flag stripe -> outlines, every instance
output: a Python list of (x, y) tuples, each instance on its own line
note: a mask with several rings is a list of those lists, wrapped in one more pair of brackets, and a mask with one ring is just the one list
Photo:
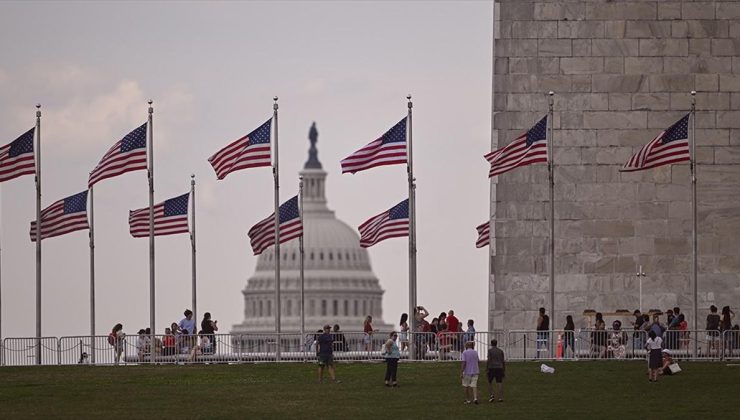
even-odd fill
[(633, 172), (691, 160), (688, 138), (688, 125), (690, 114), (687, 114), (666, 130), (660, 133), (652, 140), (631, 157), (620, 170), (622, 172)]
[(490, 244), (490, 223), (491, 222), (487, 221), (482, 224), (476, 227), (479, 236), (476, 242), (476, 248), (481, 248), (486, 246)]
[(506, 172), (515, 168), (536, 163), (547, 163), (548, 159), (547, 144), (547, 140), (544, 133), (547, 129), (547, 117), (545, 117), (528, 131), (519, 136), (512, 142), (504, 147), (487, 154), (483, 157), (490, 163), (489, 178)]
[(118, 141), (108, 150), (95, 168), (91, 171), (88, 182), (88, 186), (91, 187), (99, 181), (117, 176), (127, 172), (147, 169), (147, 144), (146, 140), (147, 122), (127, 134), (123, 139)]
[[(59, 200), (53, 203), (41, 212), (41, 239), (59, 236), (68, 233), (89, 228), (86, 210), (87, 198), (87, 191)], [(32, 241), (37, 241), (36, 221), (32, 221), (29, 233)]]
[[(298, 197), (296, 196), (283, 203), (279, 208), (279, 213), (280, 223), (278, 227), (279, 237), (279, 244), (303, 236), (303, 229), (298, 206)], [(274, 213), (256, 224), (249, 230), (248, 235), (255, 255), (259, 255), (266, 249), (275, 244), (275, 215)]]
[[(172, 199), (156, 204), (153, 209), (154, 211), (154, 236), (163, 236), (184, 233), (189, 233), (187, 203), (189, 200), (189, 192)], [(129, 219), (130, 233), (134, 238), (149, 237), (149, 207), (138, 209), (129, 212)], [(171, 200), (185, 200), (181, 204), (185, 206), (185, 212), (182, 214), (178, 214), (166, 216), (165, 211), (166, 203)]]
[(35, 174), (35, 161), (34, 144), (35, 126), (10, 143), (0, 147), (0, 182), (8, 181), (23, 175)]
[(270, 166), (272, 164), (271, 159), (271, 125), (272, 119), (268, 119), (265, 123), (250, 133), (236, 140), (220, 150), (208, 159), (214, 170), (219, 180), (223, 179), (230, 173), (238, 170), (256, 167)]
[[(374, 245), (386, 239), (409, 236), (409, 225), (408, 200), (405, 200), (390, 209), (370, 218), (358, 227), (360, 234), (360, 246), (366, 248)], [(393, 211), (397, 212), (392, 216)]]
[(406, 117), (402, 120), (385, 133), (379, 138), (369, 143), (346, 158), (341, 161), (342, 173), (354, 173), (374, 167), (397, 164), (407, 164)]

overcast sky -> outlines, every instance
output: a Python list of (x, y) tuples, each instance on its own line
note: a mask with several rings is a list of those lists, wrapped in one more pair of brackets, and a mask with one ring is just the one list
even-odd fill
[[(86, 189), (87, 175), (111, 145), (146, 120), (147, 99), (154, 99), (155, 202), (186, 193), (193, 172), (198, 182), (199, 313), (210, 310), (223, 328), (243, 321), (243, 290), (256, 265), (245, 232), (273, 211), (272, 178), (270, 168), (244, 170), (218, 181), (206, 158), (220, 148), (257, 127), (272, 115), (272, 96), (280, 96), (280, 141), (281, 201), (297, 194), (297, 173), (307, 158), (309, 124), (317, 122), (319, 157), (328, 173), (327, 190), (329, 205), (341, 219), (353, 226), (401, 201), (408, 194), (404, 166), (381, 167), (355, 175), (341, 175), (339, 160), (386, 131), (406, 114), (406, 93), (414, 95), (414, 165), (417, 181), (418, 301), (435, 314), (453, 307), (461, 319), (474, 318), (479, 331), (487, 327), (487, 249), (475, 249), (476, 226), (487, 219), (489, 190), (484, 155), (490, 148), (492, 3), (488, 2), (299, 2), (118, 2), (0, 2), (0, 145), (10, 142), (35, 124), (35, 103), (42, 103), (43, 206)], [(98, 183), (95, 192), (97, 334), (105, 334), (118, 321), (131, 333), (149, 324), (148, 241), (128, 235), (127, 211), (148, 205), (146, 172), (138, 171)], [(2, 327), (3, 336), (33, 336), (35, 332), (35, 248), (28, 235), (30, 219), (35, 218), (35, 193), (32, 175), (1, 183)], [(89, 250), (86, 230), (43, 241), (43, 335), (55, 336), (89, 333)], [(186, 234), (156, 238), (156, 327), (159, 332), (190, 306), (190, 244)], [(397, 324), (399, 314), (408, 310), (407, 239), (391, 239), (370, 248), (372, 266), (384, 290), (384, 321)]]

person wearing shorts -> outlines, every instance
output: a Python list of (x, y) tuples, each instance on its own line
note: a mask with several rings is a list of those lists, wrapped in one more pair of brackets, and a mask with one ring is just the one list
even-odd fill
[[(496, 394), (498, 397), (498, 401), (503, 402), (503, 379), (505, 376), (505, 358), (504, 353), (501, 349), (497, 347), (497, 340), (493, 339), (491, 342), (491, 346), (488, 350), (487, 367), (487, 376), (489, 392), (489, 402), (494, 403)], [(493, 388), (493, 382), (495, 379), (497, 389), (495, 394)]]
[(477, 352), (474, 349), (474, 341), (470, 341), (465, 344), (465, 350), (462, 354), (461, 377), (466, 399), (465, 399), (464, 404), (478, 404), (477, 391), (477, 384), (479, 372), (479, 360)]
[(318, 365), (319, 384), (323, 382), (324, 373), (324, 369), (327, 368), (331, 379), (333, 382), (338, 383), (335, 376), (335, 372), (333, 356), (333, 352), (334, 336), (330, 333), (331, 329), (331, 325), (325, 325), (323, 329), (323, 333), (318, 336), (316, 340), (316, 350)]

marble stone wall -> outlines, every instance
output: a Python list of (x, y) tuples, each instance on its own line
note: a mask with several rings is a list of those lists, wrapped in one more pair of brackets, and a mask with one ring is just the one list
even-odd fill
[[(692, 328), (694, 323), (691, 254), (691, 184), (688, 164), (678, 164), (635, 173), (618, 172), (631, 155), (687, 112), (690, 107), (690, 90), (696, 90), (696, 151), (698, 182), (699, 325), (701, 329), (710, 304), (740, 306), (740, 1), (646, 1), (573, 0), (551, 1), (497, 0), (494, 15), (494, 116), (492, 149), (504, 146), (547, 113), (547, 91), (554, 91), (555, 226), (556, 328), (562, 328), (566, 314), (573, 314), (578, 326), (585, 326), (584, 308), (607, 312), (638, 307), (637, 267), (641, 264), (647, 276), (643, 282), (643, 309), (680, 306)], [(489, 323), (492, 329), (534, 328), (537, 308), (549, 306), (549, 203), (546, 165), (538, 164), (500, 175), (492, 181), (492, 240)]]

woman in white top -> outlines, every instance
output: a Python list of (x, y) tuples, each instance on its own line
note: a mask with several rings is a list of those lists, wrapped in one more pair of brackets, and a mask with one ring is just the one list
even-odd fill
[(655, 332), (651, 330), (649, 333), (649, 337), (646, 343), (646, 347), (649, 352), (649, 381), (653, 382), (657, 382), (658, 373), (661, 367), (661, 360), (662, 338), (657, 336)]

